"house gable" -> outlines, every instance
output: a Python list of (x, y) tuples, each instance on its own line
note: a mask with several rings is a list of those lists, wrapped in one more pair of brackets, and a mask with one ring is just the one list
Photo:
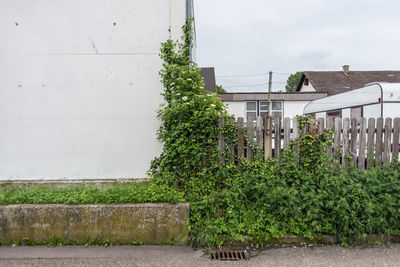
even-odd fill
[(342, 71), (304, 71), (296, 90), (298, 92), (319, 92), (325, 92), (329, 95), (333, 95), (362, 87), (371, 82), (390, 82), (388, 83), (400, 82), (400, 71), (350, 71), (346, 72)]

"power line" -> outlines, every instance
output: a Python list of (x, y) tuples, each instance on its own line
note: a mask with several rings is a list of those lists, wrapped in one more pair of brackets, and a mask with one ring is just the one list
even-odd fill
[[(265, 86), (269, 84), (267, 83), (263, 83), (265, 84), (261, 84), (247, 85), (222, 85), (222, 87), (250, 87)], [(286, 82), (273, 82), (271, 83), (278, 84), (286, 84)]]
[(273, 72), (273, 74), (284, 75), (291, 75), (291, 73), (277, 72)]
[(252, 87), (265, 86), (268, 84), (266, 83), (262, 84), (258, 84), (250, 85), (224, 85), (221, 87)]
[(229, 75), (219, 75), (215, 77), (246, 77), (259, 76), (263, 76), (269, 74), (267, 73), (261, 73), (259, 74), (245, 74)]
[[(215, 77), (244, 77), (261, 76), (267, 75), (270, 73), (259, 73), (257, 74), (241, 74), (225, 75), (218, 75)], [(273, 74), (282, 75), (291, 75), (291, 73), (277, 72), (273, 72)]]

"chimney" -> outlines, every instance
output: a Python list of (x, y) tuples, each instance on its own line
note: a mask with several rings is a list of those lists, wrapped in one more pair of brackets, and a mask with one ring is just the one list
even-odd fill
[(349, 65), (343, 65), (343, 68), (342, 66), (344, 74), (347, 74), (345, 75), (349, 74), (350, 70), (349, 69)]

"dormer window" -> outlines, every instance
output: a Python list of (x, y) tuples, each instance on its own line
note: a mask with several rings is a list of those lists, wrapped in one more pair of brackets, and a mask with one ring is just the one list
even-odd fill
[(308, 86), (309, 85), (309, 81), (308, 78), (305, 78), (304, 83), (304, 85)]

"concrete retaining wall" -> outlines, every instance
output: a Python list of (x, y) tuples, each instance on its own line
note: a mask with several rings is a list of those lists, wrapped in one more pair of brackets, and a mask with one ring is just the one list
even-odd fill
[(54, 237), (60, 239), (72, 239), (81, 244), (85, 244), (89, 238), (107, 239), (112, 243), (130, 244), (133, 240), (147, 244), (163, 244), (173, 242), (177, 244), (186, 244), (188, 237), (188, 227), (186, 223), (189, 216), (189, 204), (165, 204), (142, 203), (138, 204), (106, 205), (12, 205), (0, 206), (0, 242), (7, 243), (14, 241), (22, 241), (25, 237), (38, 241), (49, 240)]

